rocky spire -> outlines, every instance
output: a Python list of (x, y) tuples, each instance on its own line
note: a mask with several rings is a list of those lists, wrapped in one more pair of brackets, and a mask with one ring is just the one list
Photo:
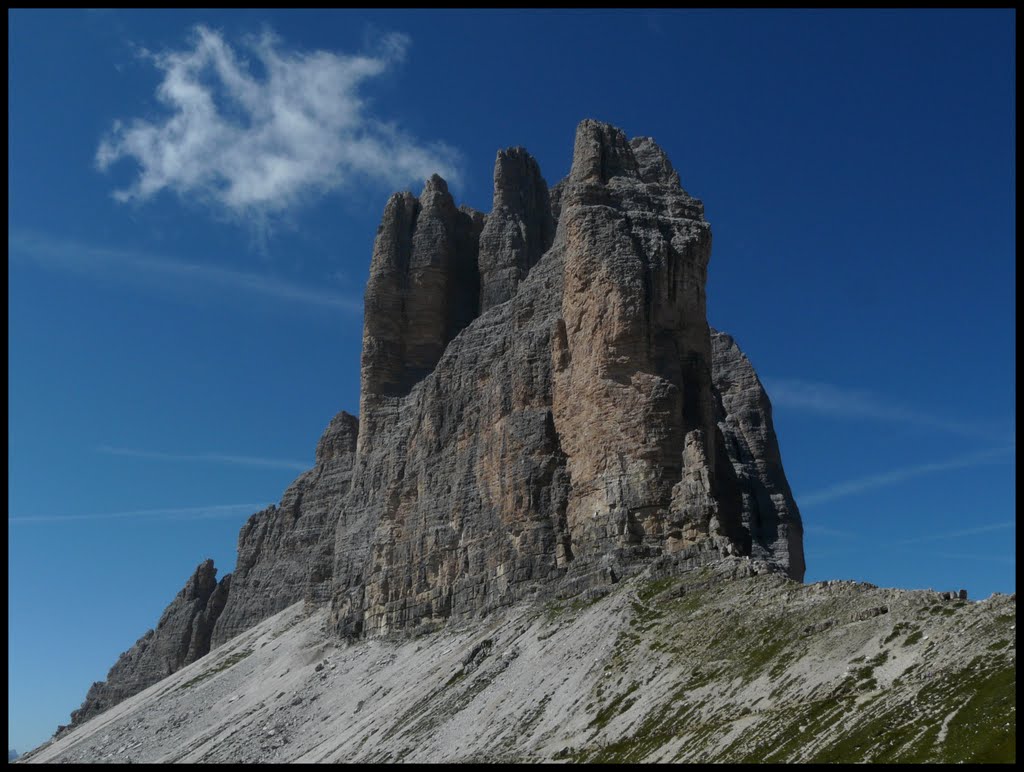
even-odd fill
[(556, 351), (554, 414), (575, 488), (583, 493), (570, 502), (568, 520), (575, 539), (599, 545), (664, 543), (669, 552), (710, 537), (744, 541), (737, 503), (719, 484), (715, 452), (720, 441), (715, 420), (705, 290), (712, 235), (699, 207), (678, 185), (678, 178), (661, 149), (650, 140), (632, 143), (615, 127), (588, 120), (577, 128), (572, 168), (562, 192), (559, 233), (564, 235), (563, 351)]
[(639, 175), (642, 181), (647, 184), (662, 184), (674, 187), (681, 188), (679, 175), (674, 169), (668, 157), (651, 137), (635, 137), (629, 143), (637, 163)]
[(752, 538), (752, 556), (772, 560), (785, 567), (790, 577), (803, 581), (805, 566), (802, 539), (803, 531), (800, 513), (783, 470), (779, 445), (774, 430), (770, 400), (750, 362), (730, 335), (712, 330), (713, 369), (715, 388), (720, 397), (716, 418), (724, 437), (724, 447), (735, 471), (742, 502), (742, 519)]
[(578, 185), (588, 183), (605, 184), (615, 177), (640, 178), (637, 160), (624, 133), (611, 125), (587, 118), (578, 125), (575, 137), (572, 166), (569, 176), (569, 183)]
[(479, 309), (478, 242), (484, 216), (466, 207), (457, 208), (444, 180), (436, 174), (428, 179), (418, 200), (409, 193), (396, 194), (387, 203), (375, 244), (365, 299), (364, 330), (361, 374), (361, 414), (365, 419), (359, 447), (369, 447), (379, 420), (386, 420), (394, 404), (389, 400), (404, 396), (433, 369), (451, 339), (477, 315)]
[(554, 235), (554, 221), (546, 183), (535, 160), (524, 148), (516, 147), (498, 152), (494, 167), (493, 209), (481, 234), (479, 259), (481, 279), (480, 306), (482, 311), (504, 302), (513, 296), (522, 280), (550, 246)]

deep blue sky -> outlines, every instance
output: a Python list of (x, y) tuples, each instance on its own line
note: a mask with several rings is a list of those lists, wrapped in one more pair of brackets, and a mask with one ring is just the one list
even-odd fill
[[(251, 512), (274, 501), (311, 458), (318, 436), (335, 412), (358, 409), (361, 302), (376, 225), (388, 195), (441, 169), (459, 201), (489, 211), (493, 160), (497, 148), (522, 144), (536, 156), (550, 185), (567, 174), (577, 121), (590, 116), (656, 139), (670, 155), (688, 192), (703, 200), (715, 235), (708, 290), (710, 322), (735, 335), (768, 386), (787, 472), (806, 522), (807, 580), (851, 578), (907, 588), (968, 589), (974, 598), (1015, 590), (1014, 400), (1015, 16), (1014, 11), (846, 12), (804, 11), (377, 12), (45, 11), (9, 11), (9, 746), (23, 751), (43, 741), (160, 613), (199, 562), (212, 556), (222, 573), (232, 570), (238, 529)], [(175, 109), (157, 93), (161, 83), (184, 100)]]

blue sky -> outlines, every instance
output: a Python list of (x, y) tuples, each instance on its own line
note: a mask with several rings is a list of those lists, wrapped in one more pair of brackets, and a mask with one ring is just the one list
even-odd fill
[(590, 116), (656, 139), (667, 151), (689, 192), (703, 200), (715, 235), (708, 289), (710, 322), (736, 336), (770, 390), (787, 473), (806, 522), (807, 580), (850, 578), (906, 588), (967, 589), (974, 598), (1015, 590), (1014, 398), (1015, 12), (775, 11), (214, 12), (191, 11), (9, 11), (9, 746), (24, 751), (47, 738), (123, 651), (151, 626), (197, 564), (212, 556), (222, 573), (232, 570), (238, 529), (250, 513), (272, 502), (311, 460), (318, 435), (339, 409), (357, 413), (362, 295), (379, 214), (394, 189), (420, 190), (430, 172), (442, 172), (459, 201), (489, 211), (494, 154), (501, 146), (524, 145), (536, 156), (550, 185), (567, 174), (577, 121)]

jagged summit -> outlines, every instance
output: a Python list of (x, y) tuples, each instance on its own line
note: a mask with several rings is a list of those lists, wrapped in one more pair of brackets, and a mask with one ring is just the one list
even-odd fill
[[(782, 469), (768, 399), (749, 363), (732, 340), (707, 327), (705, 290), (712, 235), (701, 202), (686, 193), (670, 160), (651, 138), (632, 138), (608, 124), (586, 119), (577, 128), (568, 178), (549, 188), (536, 161), (523, 147), (500, 150), (495, 160), (493, 209), (486, 215), (456, 204), (443, 179), (432, 175), (419, 196), (398, 192), (387, 201), (375, 242), (365, 300), (359, 419), (342, 412), (331, 422), (317, 448), (315, 466), (290, 485), (280, 503), (250, 517), (239, 535), (238, 561), (224, 600), (207, 613), (213, 648), (300, 600), (325, 607), (333, 635), (349, 638), (436, 630), (450, 620), (469, 620), (529, 598), (599, 592), (659, 560), (684, 568), (746, 556), (755, 568), (803, 579), (801, 518)], [(138, 684), (120, 663), (110, 675), (124, 699)], [(89, 716), (108, 706), (86, 702)]]

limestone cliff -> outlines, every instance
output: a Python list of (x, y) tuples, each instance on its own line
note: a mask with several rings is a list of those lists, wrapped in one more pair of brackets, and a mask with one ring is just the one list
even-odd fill
[[(418, 197), (405, 191), (389, 198), (376, 239), (366, 288), (359, 420), (343, 412), (332, 421), (318, 447), (315, 467), (290, 485), (280, 504), (253, 515), (240, 532), (238, 561), (227, 597), (204, 640), (216, 647), (297, 601), (326, 606), (332, 632), (348, 638), (434, 630), (449, 621), (478, 618), (527, 598), (598, 594), (661, 558), (690, 568), (730, 557), (754, 558), (766, 569), (803, 580), (801, 517), (784, 476), (767, 396), (735, 342), (707, 326), (705, 291), (712, 233), (701, 202), (686, 193), (669, 158), (651, 138), (630, 139), (612, 126), (587, 119), (577, 127), (570, 174), (550, 190), (535, 159), (521, 147), (499, 151), (494, 167), (493, 208), (488, 216), (456, 204), (443, 179), (433, 175)], [(133, 666), (119, 664), (107, 682), (120, 684), (96, 707), (140, 690)]]

